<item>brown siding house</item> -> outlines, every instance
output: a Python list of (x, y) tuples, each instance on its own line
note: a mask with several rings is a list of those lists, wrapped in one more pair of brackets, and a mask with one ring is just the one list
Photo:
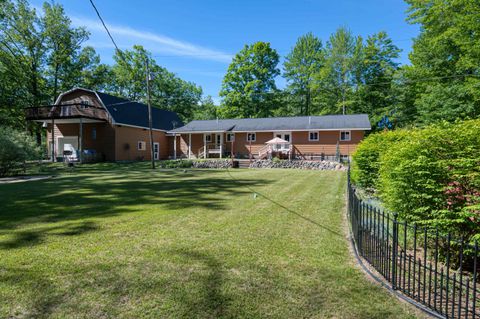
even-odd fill
[[(154, 150), (154, 159), (183, 158), (202, 158), (231, 156), (237, 158), (270, 158), (275, 157), (294, 159), (322, 159), (341, 156), (350, 156), (364, 136), (365, 132), (371, 129), (367, 114), (288, 117), (192, 121), (184, 125), (176, 113), (152, 107), (152, 119)], [(149, 130), (148, 125), (148, 107), (144, 104), (103, 93), (80, 88), (76, 88), (60, 95), (54, 105), (29, 108), (25, 112), (28, 120), (43, 122), (47, 132), (47, 148), (52, 160), (84, 160), (131, 161), (151, 159)]]
[[(29, 108), (25, 111), (28, 120), (43, 122), (47, 130), (47, 144), (48, 152), (53, 159), (62, 160), (64, 155), (78, 160), (94, 156), (96, 160), (119, 161), (150, 160), (151, 156), (148, 123), (148, 108), (145, 104), (134, 102), (107, 94), (79, 88), (61, 94), (54, 105)], [(170, 144), (174, 141), (167, 136), (167, 132), (183, 124), (176, 113), (152, 107), (152, 119), (154, 150), (154, 159), (165, 159), (170, 157)], [(73, 149), (73, 155), (68, 154)]]
[(293, 159), (321, 159), (342, 156), (350, 156), (364, 136), (365, 132), (372, 129), (367, 114), (354, 114), (352, 115), (341, 115), (286, 117), (251, 119), (238, 119), (194, 121), (169, 132), (174, 137), (174, 157), (201, 158), (231, 156), (238, 158), (265, 158), (275, 156)]

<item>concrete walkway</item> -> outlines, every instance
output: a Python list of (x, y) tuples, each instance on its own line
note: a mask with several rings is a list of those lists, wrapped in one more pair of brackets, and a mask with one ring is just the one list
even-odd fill
[(3, 184), (17, 183), (21, 182), (32, 181), (42, 180), (51, 178), (54, 176), (41, 175), (37, 175), (35, 176), (22, 176), (10, 177), (0, 178), (0, 185)]

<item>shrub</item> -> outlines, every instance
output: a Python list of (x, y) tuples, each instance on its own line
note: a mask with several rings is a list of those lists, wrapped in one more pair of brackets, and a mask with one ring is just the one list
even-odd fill
[(161, 168), (190, 168), (193, 166), (193, 162), (190, 160), (183, 160), (179, 159), (181, 160), (168, 160), (160, 161), (158, 166)]
[(37, 146), (35, 140), (27, 134), (7, 127), (0, 127), (0, 176), (11, 175), (17, 173), (25, 161), (30, 160), (39, 159), (41, 156), (41, 148)]
[(421, 130), (413, 131), (405, 138), (390, 145), (380, 158), (378, 188), (381, 197), (386, 207), (399, 213), (401, 218), (424, 225), (439, 227), (440, 230), (451, 232), (458, 236), (463, 236), (469, 241), (480, 233), (480, 119), (452, 124), (443, 123), (431, 126)]
[(370, 189), (374, 189), (378, 181), (380, 162), (380, 158), (391, 145), (407, 137), (411, 133), (406, 130), (398, 130), (396, 131), (390, 131), (371, 134), (360, 143), (353, 155), (352, 170), (352, 180), (358, 185), (368, 190)]

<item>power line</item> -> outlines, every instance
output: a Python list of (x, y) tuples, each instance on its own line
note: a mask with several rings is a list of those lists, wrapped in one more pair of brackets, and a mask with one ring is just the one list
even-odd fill
[(104, 21), (94, 3), (93, 0), (89, 0), (95, 11), (102, 24), (111, 40), (115, 47), (117, 51), (121, 52), (119, 48), (113, 38)]

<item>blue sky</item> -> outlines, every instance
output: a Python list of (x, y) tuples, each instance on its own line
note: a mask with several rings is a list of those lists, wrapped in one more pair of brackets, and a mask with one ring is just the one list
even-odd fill
[[(348, 26), (354, 34), (365, 36), (381, 31), (386, 31), (396, 44), (403, 50), (398, 62), (408, 65), (408, 54), (411, 48), (413, 38), (418, 34), (419, 28), (408, 24), (405, 20), (407, 7), (403, 0), (340, 0), (333, 1), (307, 0), (222, 0), (184, 0), (161, 0), (157, 1), (139, 0), (132, 1), (96, 0), (96, 5), (121, 49), (131, 48), (133, 44), (140, 44), (153, 53), (158, 63), (186, 80), (194, 82), (202, 87), (206, 95), (212, 95), (217, 102), (222, 79), (227, 69), (231, 57), (246, 44), (261, 41), (270, 42), (283, 58), (290, 50), (299, 36), (311, 31), (324, 41), (340, 26)], [(93, 46), (101, 56), (103, 62), (112, 64), (113, 47), (88, 0), (56, 0), (63, 5), (75, 25), (84, 25), (91, 33), (90, 39), (86, 44)], [(285, 86), (285, 81), (279, 77), (276, 82), (280, 88)], [(40, 7), (43, 1), (32, 0), (32, 5)]]

